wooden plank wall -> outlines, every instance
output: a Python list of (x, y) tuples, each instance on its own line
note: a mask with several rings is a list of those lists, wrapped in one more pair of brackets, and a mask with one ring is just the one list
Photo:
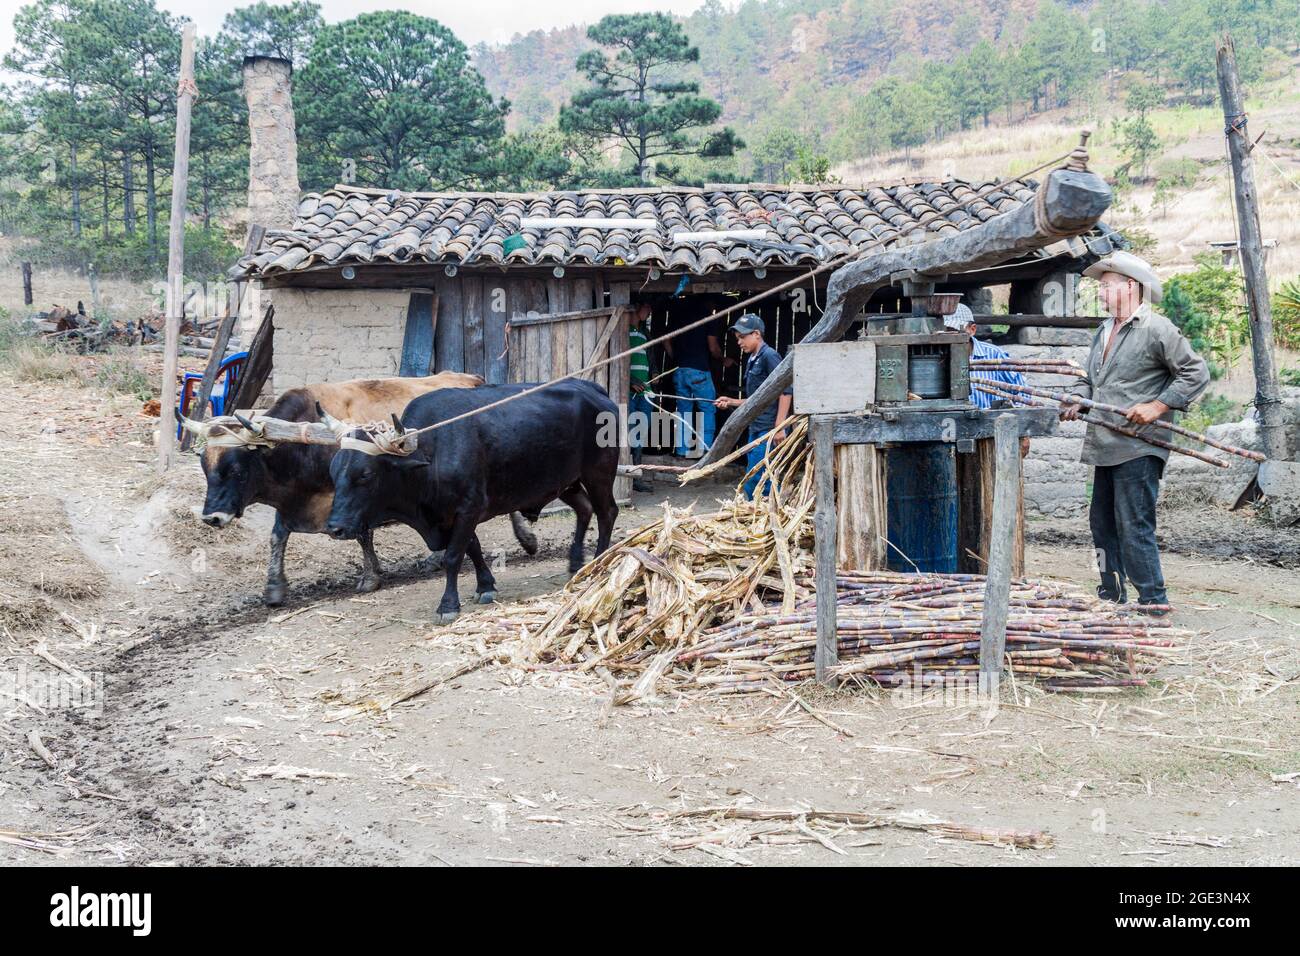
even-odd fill
[[(603, 317), (526, 326), (506, 332), (512, 318), (579, 311), (630, 302), (631, 286), (624, 282), (610, 282), (603, 276), (548, 278), (470, 274), (439, 278), (435, 284), (437, 312), (434, 371), (466, 371), (483, 376), (489, 383), (549, 380), (589, 364), (609, 318)], [(597, 371), (591, 378), (608, 389), (616, 401), (626, 401), (629, 362), (625, 359)], [(628, 321), (620, 319), (610, 334), (602, 356), (627, 349)]]
[[(612, 322), (608, 312), (578, 319), (511, 326), (511, 320), (631, 304), (631, 283), (613, 279), (607, 274), (593, 273), (580, 277), (542, 277), (515, 275), (461, 275), (439, 278), (435, 283), (436, 310), (434, 371), (464, 371), (481, 375), (489, 384), (549, 381), (628, 348), (629, 327), (627, 313), (619, 312)], [(630, 382), (629, 360), (625, 358), (592, 372), (588, 377), (606, 389), (616, 404), (626, 407)], [(614, 491), (619, 501), (630, 497), (630, 478), (618, 477)], [(620, 462), (625, 464), (631, 459), (627, 447), (621, 449)]]

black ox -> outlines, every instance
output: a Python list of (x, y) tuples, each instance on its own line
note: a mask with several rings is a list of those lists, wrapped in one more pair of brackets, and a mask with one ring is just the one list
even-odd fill
[(396, 440), (405, 454), (383, 453), (365, 432), (356, 431), (330, 464), (335, 498), (325, 530), (336, 539), (364, 537), (376, 525), (391, 521), (404, 523), (421, 534), (431, 549), (445, 548), (446, 586), (437, 610), (443, 623), (455, 618), (460, 609), (457, 576), (466, 553), (475, 566), (479, 603), (494, 600), (496, 585), (475, 532), (479, 523), (517, 510), (531, 516), (556, 497), (574, 509), (577, 523), (569, 554), (571, 572), (584, 564), (584, 537), (594, 512), (598, 526), (597, 555), (607, 548), (618, 511), (613, 488), (618, 466), (617, 409), (604, 390), (591, 382), (567, 381), (415, 436), (404, 434), (479, 409), (528, 387), (521, 385), (439, 390), (414, 399), (397, 424)]
[[(207, 483), (202, 520), (211, 527), (224, 528), (254, 503), (270, 505), (276, 512), (264, 601), (272, 607), (284, 603), (287, 585), (283, 562), (290, 533), (323, 533), (333, 502), (334, 490), (330, 477), (330, 462), (337, 452), (335, 447), (288, 442), (268, 445), (243, 422), (233, 417), (197, 423), (186, 421), (186, 427), (208, 439), (201, 460)], [(412, 399), (440, 388), (470, 388), (482, 385), (482, 378), (465, 373), (444, 372), (429, 376), (325, 383), (289, 389), (268, 409), (267, 416), (293, 422), (318, 422), (323, 414), (345, 421), (363, 422), (382, 421), (403, 410)], [(364, 593), (381, 587), (381, 567), (373, 546), (373, 525), (358, 537), (363, 553), (363, 572), (356, 589)], [(528, 553), (536, 553), (537, 541), (520, 514), (511, 515), (516, 537)]]

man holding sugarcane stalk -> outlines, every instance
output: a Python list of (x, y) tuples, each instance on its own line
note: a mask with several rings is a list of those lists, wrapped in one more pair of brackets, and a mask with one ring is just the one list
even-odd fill
[[(745, 397), (752, 396), (781, 363), (781, 355), (764, 341), (765, 325), (760, 316), (745, 312), (730, 327), (742, 352), (746, 356), (742, 379), (742, 390)], [(769, 447), (775, 448), (784, 438), (785, 430), (773, 432), (771, 438), (756, 445), (748, 452), (747, 465), (748, 476), (743, 485), (745, 497), (752, 500), (761, 480), (765, 495), (770, 487), (765, 467), (760, 467), (767, 455)], [(775, 402), (766, 407), (751, 423), (749, 429), (749, 441), (753, 442), (782, 424), (791, 413), (793, 390), (787, 387)], [(744, 403), (744, 399), (721, 396), (714, 403), (721, 409), (736, 409)]]
[[(1127, 601), (1126, 580), (1136, 588), (1139, 606), (1152, 606), (1151, 613), (1163, 614), (1167, 596), (1155, 534), (1159, 483), (1170, 451), (1142, 439), (1157, 420), (1172, 421), (1174, 410), (1185, 410), (1202, 392), (1210, 381), (1207, 364), (1168, 319), (1152, 309), (1161, 300), (1162, 286), (1150, 265), (1133, 254), (1119, 251), (1089, 267), (1084, 274), (1099, 280), (1099, 299), (1110, 316), (1094, 337), (1084, 375), (1070, 391), (1070, 396), (1125, 408), (1123, 417), (1094, 407), (1091, 415), (1100, 421), (1137, 429), (1137, 435), (1128, 435), (1089, 423), (1080, 460), (1094, 466), (1090, 526), (1101, 576), (1098, 597), (1118, 603)], [(1061, 420), (1079, 420), (1082, 403), (1061, 404)]]

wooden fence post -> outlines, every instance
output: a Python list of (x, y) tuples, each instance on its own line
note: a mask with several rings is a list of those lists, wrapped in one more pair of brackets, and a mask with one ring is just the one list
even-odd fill
[(821, 684), (834, 684), (830, 671), (838, 662), (837, 579), (837, 517), (834, 484), (834, 450), (831, 418), (818, 416), (812, 419), (812, 432), (816, 497), (814, 520), (815, 549), (817, 642), (815, 652), (815, 677)]
[(980, 693), (996, 699), (1004, 654), (1009, 605), (1010, 584), (1019, 495), (1019, 431), (1017, 415), (1005, 411), (998, 416), (994, 424), (995, 459), (993, 509), (980, 641), (979, 684)]
[(194, 49), (195, 25), (191, 22), (183, 26), (178, 91), (169, 244), (163, 377), (161, 385), (158, 455), (158, 470), (163, 474), (175, 459), (177, 444), (175, 412), (180, 322), (184, 299), (182, 293), (184, 262), (184, 226), (187, 202), (187, 190), (192, 102), (196, 92), (194, 81)]
[(1231, 162), (1239, 232), (1238, 247), (1245, 285), (1251, 333), (1251, 348), (1256, 386), (1255, 404), (1260, 417), (1260, 430), (1268, 458), (1278, 461), (1286, 458), (1286, 428), (1280, 396), (1274, 356), (1271, 305), (1264, 261), (1257, 196), (1243, 95), (1240, 88), (1232, 39), (1226, 35), (1220, 40), (1217, 51), (1218, 78), (1225, 120), (1225, 130)]
[(29, 306), (33, 306), (32, 271), (32, 267), (30, 262), (22, 262), (21, 268), (23, 287), (24, 305)]

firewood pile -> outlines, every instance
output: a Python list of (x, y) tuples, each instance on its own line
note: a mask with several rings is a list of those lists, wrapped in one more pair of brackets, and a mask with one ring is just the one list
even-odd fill
[[(156, 310), (150, 310), (138, 318), (125, 321), (114, 319), (101, 321), (87, 314), (83, 303), (78, 302), (76, 311), (57, 304), (48, 311), (33, 315), (30, 325), (32, 331), (51, 343), (80, 352), (94, 352), (113, 346), (139, 346), (148, 351), (162, 351), (166, 318)], [(188, 318), (182, 321), (179, 348), (180, 355), (207, 359), (215, 342), (216, 329), (221, 319), (193, 320)], [(227, 348), (227, 354), (239, 349), (238, 341), (232, 341)]]
[(161, 316), (144, 315), (137, 321), (99, 321), (86, 313), (84, 304), (78, 301), (76, 312), (62, 305), (55, 305), (48, 312), (38, 313), (32, 323), (35, 332), (48, 341), (83, 352), (98, 350), (111, 345), (137, 345), (161, 341)]
[[(636, 530), (582, 569), (561, 592), (495, 614), (487, 622), (472, 616), (457, 627), (524, 635), (516, 660), (534, 668), (598, 673), (617, 684), (616, 703), (652, 697), (666, 689), (715, 695), (761, 692), (813, 677), (816, 626), (812, 520), (815, 498), (806, 419), (797, 419), (790, 435), (769, 456), (770, 492), (749, 503), (739, 493), (718, 511), (697, 514), (665, 505), (663, 517)], [(979, 575), (906, 574), (874, 571), (843, 573), (837, 579), (839, 660), (835, 676), (890, 686), (917, 680), (940, 683), (977, 676), (985, 578)], [(1037, 678), (1047, 690), (1110, 693), (1144, 683), (1158, 660), (1184, 634), (1163, 620), (1115, 608), (1061, 582), (1022, 580), (1012, 584), (1005, 667), (1016, 678)]]

